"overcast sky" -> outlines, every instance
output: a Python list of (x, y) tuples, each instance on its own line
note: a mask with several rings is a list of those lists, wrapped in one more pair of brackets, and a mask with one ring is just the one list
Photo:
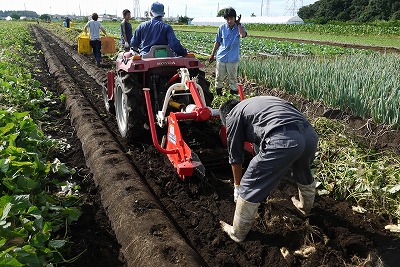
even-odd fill
[[(133, 13), (134, 4), (135, 0), (0, 0), (0, 10), (29, 10), (37, 12), (39, 14), (51, 13), (52, 14), (63, 14), (88, 15), (94, 12), (101, 14), (106, 13), (121, 16), (122, 10), (126, 8)], [(266, 4), (268, 0), (233, 0), (229, 1), (207, 0), (159, 0), (159, 2), (164, 4), (166, 16), (173, 16), (204, 17), (216, 16), (218, 10), (226, 7), (231, 6), (242, 16), (249, 16), (253, 13), (258, 16), (267, 14)], [(288, 11), (288, 7), (287, 2), (291, 8), (293, 7), (293, 2), (295, 2), (297, 7), (301, 7), (301, 1), (305, 5), (312, 4), (318, 0), (270, 0), (269, 13), (270, 16), (275, 16), (292, 15)], [(144, 12), (148, 10), (153, 2), (152, 0), (138, 0), (140, 7), (140, 13), (143, 17)]]

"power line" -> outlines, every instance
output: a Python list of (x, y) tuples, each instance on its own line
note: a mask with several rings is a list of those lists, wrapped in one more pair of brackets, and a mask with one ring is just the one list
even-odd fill
[(286, 6), (285, 11), (286, 9), (285, 15), (289, 15), (288, 14), (293, 16), (297, 15), (297, 13), (299, 9), (299, 7), (302, 7), (303, 5), (303, 0), (287, 0), (286, 2)]
[(140, 11), (140, 7), (139, 0), (134, 0), (133, 7), (133, 18), (140, 18), (141, 16)]

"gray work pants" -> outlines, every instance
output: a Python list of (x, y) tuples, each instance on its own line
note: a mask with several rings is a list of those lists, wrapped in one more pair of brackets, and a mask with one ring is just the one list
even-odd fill
[(251, 161), (247, 169), (242, 178), (239, 189), (240, 196), (247, 201), (254, 203), (259, 203), (265, 200), (272, 190), (292, 166), (293, 170), (293, 176), (296, 182), (306, 185), (311, 184), (314, 180), (312, 175), (310, 166), (314, 159), (317, 149), (318, 137), (313, 127), (307, 122), (299, 122), (297, 127), (290, 127), (280, 126), (277, 130), (273, 129), (271, 134), (261, 142), (259, 152)]
[(221, 88), (221, 90), (224, 86), (224, 81), (226, 75), (227, 77), (230, 89), (236, 91), (238, 90), (237, 81), (237, 76), (238, 66), (239, 62), (226, 63), (224, 62), (217, 61), (216, 66), (216, 70), (215, 87), (217, 88)]

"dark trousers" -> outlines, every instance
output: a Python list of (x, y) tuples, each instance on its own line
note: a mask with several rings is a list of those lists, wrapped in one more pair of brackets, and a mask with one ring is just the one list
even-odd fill
[(95, 58), (97, 63), (99, 64), (101, 60), (101, 41), (99, 40), (92, 40), (91, 39), (90, 44), (93, 49), (93, 54)]
[(311, 165), (315, 156), (315, 152), (317, 151), (318, 137), (313, 127), (307, 122), (303, 123), (299, 122), (298, 126), (292, 129), (289, 127), (280, 127), (276, 130), (273, 129), (266, 139), (261, 142), (260, 151), (251, 161), (241, 180), (239, 191), (240, 196), (247, 201), (254, 203), (259, 203), (265, 200), (279, 181), (287, 172), (292, 167), (294, 180), (298, 183), (305, 185), (311, 184), (314, 180), (311, 170)]

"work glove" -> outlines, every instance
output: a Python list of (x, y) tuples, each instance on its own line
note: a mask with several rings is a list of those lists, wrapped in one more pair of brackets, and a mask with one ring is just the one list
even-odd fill
[(124, 48), (127, 49), (129, 49), (129, 43), (127, 42), (124, 43)]
[(214, 55), (210, 55), (209, 59), (209, 63), (212, 63), (210, 62), (214, 61), (215, 57)]
[(236, 204), (239, 194), (239, 185), (234, 185), (234, 201)]
[(297, 183), (298, 187), (299, 197), (297, 200), (294, 196), (291, 198), (292, 202), (297, 209), (301, 212), (303, 216), (307, 216), (309, 215), (314, 203), (315, 198), (316, 186), (316, 181), (314, 181), (314, 182), (308, 185), (304, 185)]
[(241, 25), (241, 21), (240, 23), (241, 18), (241, 14), (240, 14), (237, 19), (236, 22), (237, 25)]
[(386, 230), (390, 230), (392, 232), (400, 233), (400, 223), (396, 225), (395, 224), (387, 225), (385, 227)]

